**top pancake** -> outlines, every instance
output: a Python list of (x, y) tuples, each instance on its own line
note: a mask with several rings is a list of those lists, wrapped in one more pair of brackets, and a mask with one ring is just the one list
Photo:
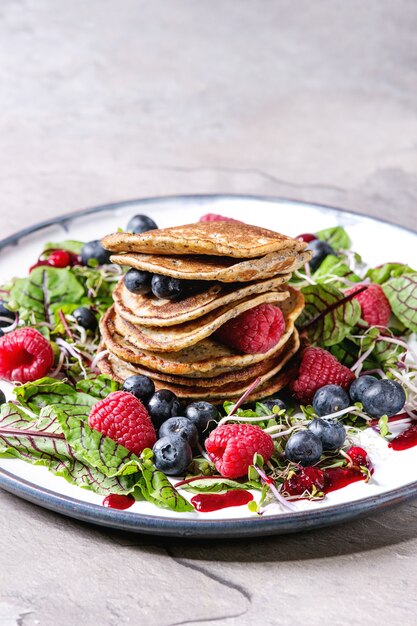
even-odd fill
[(163, 229), (154, 229), (141, 234), (121, 233), (110, 234), (103, 238), (102, 245), (108, 250), (114, 252), (125, 252), (144, 253), (162, 255), (186, 255), (195, 254), (221, 256), (250, 259), (263, 256), (275, 252), (281, 252), (290, 248), (296, 253), (303, 250), (308, 246), (305, 242), (259, 227), (243, 223), (227, 222), (200, 222), (186, 225)]

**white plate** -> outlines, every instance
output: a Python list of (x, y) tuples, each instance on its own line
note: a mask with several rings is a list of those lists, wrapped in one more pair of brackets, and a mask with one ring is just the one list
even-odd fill
[[(376, 472), (369, 483), (359, 482), (327, 495), (323, 501), (302, 501), (295, 503), (296, 512), (284, 512), (278, 504), (269, 508), (262, 517), (253, 516), (245, 506), (225, 509), (211, 513), (187, 513), (177, 514), (159, 509), (147, 502), (137, 502), (125, 512), (103, 507), (101, 496), (74, 486), (48, 472), (47, 468), (31, 465), (17, 459), (0, 459), (0, 487), (42, 506), (82, 520), (131, 531), (168, 535), (231, 537), (291, 532), (344, 521), (417, 495), (417, 447), (396, 453), (371, 429), (361, 434), (362, 443), (370, 453)], [(162, 227), (194, 222), (204, 213), (215, 212), (295, 236), (302, 232), (311, 232), (337, 225), (345, 227), (353, 242), (352, 247), (372, 266), (390, 261), (403, 262), (417, 268), (417, 234), (392, 224), (333, 208), (286, 200), (243, 196), (185, 196), (129, 201), (90, 209), (52, 220), (16, 234), (0, 243), (0, 283), (13, 276), (25, 276), (30, 265), (36, 260), (44, 243), (68, 238), (89, 241), (124, 227), (131, 216), (138, 213), (148, 214)], [(10, 394), (10, 389), (2, 382), (3, 391)]]

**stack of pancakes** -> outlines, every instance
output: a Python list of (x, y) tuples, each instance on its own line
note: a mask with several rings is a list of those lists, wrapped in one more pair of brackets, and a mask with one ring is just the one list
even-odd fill
[[(258, 376), (262, 380), (248, 399), (253, 400), (270, 396), (285, 386), (291, 378), (291, 368), (286, 365), (299, 348), (299, 338), (294, 325), (303, 308), (303, 296), (287, 284), (293, 272), (304, 264), (312, 256), (305, 243), (265, 229), (241, 223), (225, 222), (201, 222), (178, 227), (154, 230), (141, 234), (117, 233), (104, 237), (102, 245), (112, 252), (111, 261), (122, 266), (190, 281), (190, 289), (183, 298), (174, 301), (157, 298), (151, 293), (145, 295), (135, 294), (127, 290), (122, 279), (114, 291), (114, 304), (101, 319), (102, 348), (109, 351), (99, 364), (102, 371), (120, 382), (135, 373), (151, 377), (157, 387), (172, 390), (179, 398), (204, 399), (216, 404), (239, 398)], [(265, 302), (280, 307), (286, 322), (285, 331), (279, 342), (265, 353), (245, 354), (216, 340), (216, 331), (227, 321)]]

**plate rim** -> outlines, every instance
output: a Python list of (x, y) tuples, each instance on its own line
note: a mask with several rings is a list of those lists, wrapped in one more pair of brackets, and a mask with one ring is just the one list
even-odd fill
[[(323, 509), (318, 509), (284, 513), (264, 517), (220, 519), (211, 520), (170, 517), (161, 517), (134, 512), (114, 510), (97, 504), (82, 501), (67, 495), (61, 494), (21, 478), (5, 469), (0, 468), (0, 487), (10, 493), (32, 503), (47, 509), (81, 521), (121, 530), (140, 533), (179, 537), (214, 538), (238, 538), (299, 532), (352, 520), (406, 501), (417, 496), (417, 480), (397, 488), (358, 500), (331, 505)], [(286, 203), (314, 207), (318, 209), (332, 210), (353, 216), (367, 218), (416, 235), (417, 230), (360, 212), (355, 212), (331, 205), (290, 198), (260, 195), (242, 194), (173, 194), (131, 199), (97, 205), (74, 211), (36, 223), (0, 240), (0, 250), (18, 243), (21, 239), (54, 225), (64, 225), (72, 220), (96, 213), (112, 211), (130, 206), (158, 204), (173, 201), (209, 203), (214, 200), (249, 200), (282, 204)]]

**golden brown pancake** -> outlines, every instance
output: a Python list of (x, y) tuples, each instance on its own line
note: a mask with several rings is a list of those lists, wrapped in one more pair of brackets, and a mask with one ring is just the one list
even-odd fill
[(289, 280), (290, 275), (284, 275), (274, 278), (247, 284), (228, 284), (222, 283), (208, 284), (208, 288), (204, 291), (192, 294), (187, 297), (177, 301), (171, 301), (155, 297), (152, 293), (144, 295), (131, 293), (124, 285), (122, 278), (113, 292), (116, 312), (125, 320), (135, 324), (163, 327), (177, 325), (201, 317), (207, 313), (223, 306), (251, 295), (275, 290)]
[(266, 353), (244, 354), (237, 350), (217, 342), (213, 337), (207, 338), (190, 347), (177, 352), (165, 352), (155, 353), (145, 350), (140, 350), (125, 337), (117, 333), (114, 323), (114, 311), (112, 307), (100, 320), (100, 329), (103, 340), (110, 352), (125, 361), (167, 374), (191, 377), (213, 377), (232, 370), (245, 367), (268, 359), (275, 355), (289, 339), (294, 329), (294, 324), (303, 309), (304, 301), (302, 293), (289, 287), (290, 295), (285, 301), (278, 303), (285, 317), (286, 325), (285, 332), (278, 344)]
[(102, 245), (108, 250), (115, 252), (137, 252), (141, 253), (178, 255), (195, 254), (223, 256), (246, 259), (260, 257), (273, 252), (281, 252), (289, 247), (299, 252), (308, 247), (306, 243), (264, 228), (243, 223), (231, 222), (200, 222), (191, 224), (162, 229), (156, 229), (140, 234), (120, 233), (111, 234), (103, 238)]
[[(254, 381), (258, 376), (250, 378), (244, 378), (217, 386), (213, 385), (209, 387), (202, 385), (196, 380), (194, 386), (187, 386), (154, 379), (156, 389), (168, 389), (181, 398), (195, 399), (204, 398), (210, 401), (217, 401), (222, 402), (228, 399), (239, 398)], [(274, 359), (274, 363), (270, 370), (260, 375), (260, 384), (258, 388), (262, 393), (264, 389), (272, 389), (272, 393), (282, 386), (283, 380), (287, 384), (290, 379), (286, 376), (280, 377), (281, 370), (297, 351), (299, 347), (299, 338), (296, 330), (283, 350), (278, 360)], [(121, 383), (128, 377), (136, 373), (135, 367), (111, 356), (106, 356), (100, 360), (98, 365), (102, 372), (110, 376)], [(265, 397), (264, 394), (257, 397)]]
[(242, 313), (261, 304), (277, 304), (288, 297), (288, 292), (273, 291), (247, 297), (235, 302), (233, 302), (208, 313), (198, 319), (175, 326), (164, 327), (150, 326), (144, 326), (132, 323), (122, 318), (116, 311), (115, 320), (115, 327), (118, 333), (125, 337), (138, 348), (142, 350), (175, 352), (193, 345), (211, 335), (227, 321), (236, 317)]
[(169, 256), (133, 253), (112, 254), (111, 258), (112, 262), (121, 265), (185, 280), (213, 280), (226, 283), (245, 282), (270, 278), (280, 274), (287, 274), (297, 270), (310, 260), (312, 254), (310, 250), (298, 252), (291, 246), (282, 251), (270, 253), (260, 258), (237, 260), (232, 258), (217, 256)]

